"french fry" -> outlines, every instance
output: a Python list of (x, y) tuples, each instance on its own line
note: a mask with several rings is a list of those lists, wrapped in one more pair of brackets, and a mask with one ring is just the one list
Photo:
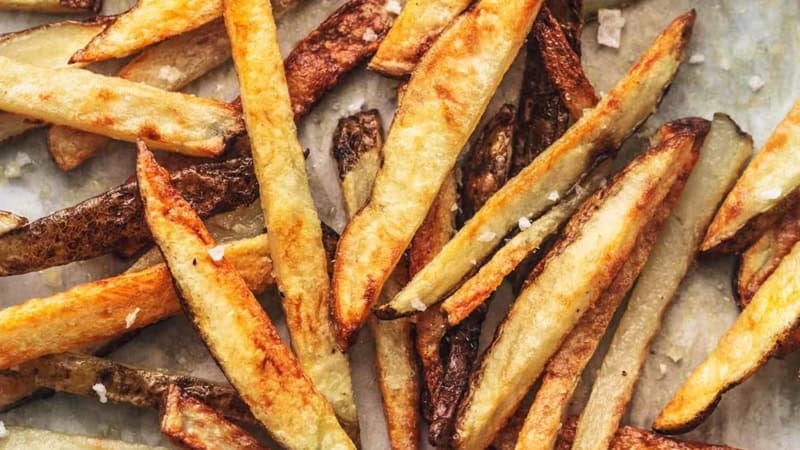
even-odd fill
[(65, 13), (69, 14), (90, 12), (97, 13), (102, 7), (102, 0), (2, 0), (0, 3), (0, 10), (11, 10), (35, 12), (48, 13)]
[[(25, 273), (94, 257), (113, 252), (129, 254), (139, 250), (152, 240), (142, 215), (142, 205), (138, 195), (136, 182), (132, 181), (73, 206), (44, 217), (0, 236), (0, 275), (5, 276)], [(173, 184), (187, 199), (200, 216), (204, 218), (250, 204), (257, 199), (258, 187), (253, 171), (251, 158), (242, 158), (199, 165), (175, 172), (171, 175)]]
[(174, 151), (192, 156), (215, 156), (223, 151), (228, 140), (244, 131), (240, 113), (235, 107), (218, 101), (165, 91), (142, 84), (72, 68), (45, 69), (22, 63), (0, 56), (0, 82), (6, 87), (0, 94), (0, 108), (6, 111), (123, 140), (133, 141), (140, 136), (147, 142), (161, 149)]
[[(43, 67), (50, 67), (54, 68), (67, 66), (71, 54), (83, 46), (94, 36), (103, 30), (107, 25), (107, 20), (99, 20), (82, 22), (74, 21), (66, 21), (43, 25), (18, 32), (3, 34), (0, 38), (0, 56), (4, 56), (18, 61)], [(44, 122), (10, 113), (0, 111), (0, 141), (22, 134), (26, 131), (44, 126)]]
[[(424, 270), (417, 274), (392, 302), (376, 310), (376, 314), (388, 318), (412, 313), (412, 300), (430, 305), (438, 301), (455, 287), (473, 268), (472, 261), (483, 261), (500, 242), (508, 231), (518, 226), (519, 220), (540, 214), (553, 203), (547, 197), (562, 196), (602, 153), (614, 149), (652, 112), (683, 61), (696, 14), (692, 10), (673, 21), (640, 60), (606, 97), (593, 109), (585, 114), (555, 143), (497, 192), (487, 203), (456, 235)], [(479, 235), (493, 238), (478, 240)]]
[(209, 251), (216, 244), (192, 208), (169, 183), (168, 173), (158, 165), (144, 143), (140, 140), (137, 161), (137, 179), (144, 206), (145, 218), (180, 293), (182, 306), (214, 358), (254, 415), (265, 427), (276, 441), (287, 448), (328, 448), (340, 445), (342, 449), (356, 448), (338, 422), (331, 406), (315, 388), (303, 371), (298, 360), (281, 340), (276, 330), (243, 279), (224, 256), (216, 262)]
[(292, 107), (277, 40), (275, 23), (269, 3), (261, 0), (225, 0), (224, 17), (232, 47), (232, 52), (241, 90), (241, 99), (254, 162), (255, 171), (260, 187), (260, 198), (266, 226), (269, 231), (269, 244), (293, 348), (304, 370), (319, 391), (332, 405), (343, 425), (355, 440), (358, 436), (358, 422), (347, 355), (336, 346), (329, 310), (330, 288), (327, 257), (323, 246), (320, 222), (309, 188), (302, 148), (298, 140)]
[(4, 412), (17, 406), (31, 397), (31, 395), (37, 392), (38, 388), (32, 379), (25, 378), (18, 374), (13, 372), (0, 372), (0, 412)]
[(419, 1), (412, 1), (406, 3), (392, 28), (380, 46), (369, 64), (370, 69), (392, 76), (400, 77), (411, 73), (423, 55), (447, 26), (451, 24), (470, 4), (472, 0), (436, 0), (427, 2)]
[(791, 196), (798, 197), (794, 193), (800, 185), (800, 157), (796, 150), (800, 145), (800, 98), (777, 127), (759, 152), (755, 156), (722, 204), (708, 229), (701, 247), (702, 251), (716, 250), (725, 252), (738, 251), (757, 239), (763, 230), (778, 219), (781, 213), (770, 214), (773, 210), (780, 209), (781, 205), (792, 202)]
[(664, 126), (675, 133), (662, 133), (663, 140), (629, 164), (612, 182), (584, 203), (567, 225), (562, 238), (534, 270), (534, 279), (517, 299), (498, 330), (492, 344), (483, 356), (479, 367), (471, 378), (469, 388), (459, 412), (452, 444), (457, 449), (485, 448), (502, 427), (540, 374), (550, 356), (554, 354), (583, 313), (592, 306), (626, 261), (639, 237), (674, 184), (689, 174), (696, 158), (695, 137), (691, 125), (678, 123)]
[(26, 218), (17, 215), (10, 212), (4, 211), (0, 211), (0, 236), (6, 234), (27, 224), (28, 222)]
[[(84, 284), (46, 298), (33, 299), (0, 311), (0, 369), (6, 369), (44, 355), (68, 351), (121, 335), (179, 313), (180, 305), (166, 266), (160, 264), (144, 270)], [(226, 257), (244, 279), (251, 290), (257, 293), (262, 292), (274, 283), (272, 276), (272, 262), (269, 255), (266, 234), (235, 242), (225, 246)], [(127, 316), (139, 308), (131, 327), (127, 327)], [(75, 323), (83, 324), (76, 328)]]
[(631, 396), (650, 345), (660, 328), (663, 315), (693, 260), (705, 230), (716, 208), (734, 183), (752, 151), (752, 141), (726, 115), (716, 114), (700, 152), (700, 158), (694, 171), (687, 182), (686, 188), (662, 232), (656, 245), (631, 294), (628, 305), (614, 334), (610, 350), (606, 354), (586, 406), (579, 421), (575, 449), (592, 449), (608, 444), (614, 436)]
[[(388, 323), (371, 318), (369, 324), (375, 343), (377, 374), (383, 400), (384, 410), (391, 448), (398, 450), (419, 448), (419, 377), (412, 339), (413, 325), (410, 319)], [(376, 175), (380, 168), (382, 157), (383, 134), (378, 111), (372, 110), (341, 119), (334, 134), (332, 152), (337, 162), (344, 196), (344, 205), (349, 217), (353, 216), (367, 201)], [(385, 286), (381, 297), (387, 298), (397, 292), (407, 280), (408, 276), (400, 264)]]
[[(422, 222), (446, 176), (450, 173), (460, 152), (523, 42), (541, 4), (541, 0), (515, 0), (511, 2), (496, 0), (480, 0), (474, 7), (461, 16), (436, 40), (415, 69), (389, 131), (384, 149), (384, 164), (376, 180), (370, 202), (348, 225), (339, 243), (334, 271), (334, 314), (340, 346), (350, 346), (357, 331), (366, 319), (384, 283)], [(409, 302), (408, 314), (414, 311)]]
[(163, 407), (164, 395), (170, 385), (180, 386), (182, 390), (212, 407), (226, 418), (240, 424), (258, 426), (259, 422), (252, 416), (248, 407), (232, 387), (203, 380), (191, 376), (169, 373), (165, 371), (135, 368), (93, 356), (75, 353), (65, 353), (45, 356), (22, 364), (13, 371), (2, 374), (9, 377), (13, 376), (27, 387), (51, 389), (58, 392), (63, 392), (90, 397), (98, 397), (92, 386), (99, 383), (104, 385), (107, 399), (112, 402), (129, 404), (137, 407), (157, 409)]
[(26, 450), (39, 448), (44, 449), (49, 448), (67, 450), (96, 449), (111, 450), (169, 450), (164, 447), (155, 447), (104, 438), (72, 435), (47, 430), (10, 426), (8, 430), (8, 435), (0, 441), (0, 450)]
[(267, 448), (259, 443), (255, 438), (241, 428), (230, 422), (215, 409), (187, 393), (179, 385), (171, 384), (166, 390), (164, 404), (161, 412), (160, 427), (162, 433), (177, 444), (193, 450), (237, 449), (266, 450)]
[[(167, 40), (146, 49), (117, 74), (121, 78), (145, 84), (168, 91), (177, 91), (226, 61), (230, 58), (230, 48), (223, 22), (218, 20), (182, 35)], [(58, 166), (63, 170), (72, 170), (87, 159), (103, 150), (110, 140), (109, 138), (63, 126), (55, 125), (48, 130), (48, 148)]]
[[(552, 449), (566, 414), (568, 405), (584, 370), (604, 335), (615, 313), (639, 275), (656, 243), (662, 228), (677, 202), (685, 184), (685, 179), (679, 179), (672, 187), (669, 193), (638, 238), (633, 250), (609, 286), (583, 315), (545, 367), (541, 383), (523, 426), (519, 434), (516, 448), (520, 450)], [(686, 119), (696, 137), (694, 144), (697, 148), (702, 144), (710, 124), (702, 119)], [(676, 132), (687, 132), (679, 127), (675, 130), (663, 126), (661, 140), (670, 139), (669, 134)]]

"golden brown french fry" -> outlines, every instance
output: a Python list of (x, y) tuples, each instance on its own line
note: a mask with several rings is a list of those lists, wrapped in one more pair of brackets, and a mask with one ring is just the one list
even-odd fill
[(562, 238), (534, 270), (534, 279), (517, 299), (496, 333), (495, 338), (470, 381), (470, 386), (461, 407), (452, 444), (456, 449), (480, 449), (489, 444), (537, 379), (550, 356), (554, 354), (583, 313), (592, 305), (611, 282), (630, 254), (637, 240), (674, 184), (690, 172), (697, 156), (694, 146), (695, 134), (681, 131), (692, 127), (681, 123), (667, 126), (666, 130), (673, 129), (674, 133), (662, 133), (663, 140), (629, 164), (612, 182), (585, 202), (567, 225)]
[(0, 211), (0, 236), (20, 227), (21, 227), (28, 223), (27, 219), (7, 211)]
[[(696, 14), (692, 10), (673, 21), (616, 87), (593, 109), (585, 114), (555, 143), (494, 195), (487, 203), (456, 235), (430, 264), (418, 274), (391, 303), (376, 310), (376, 314), (386, 318), (413, 313), (412, 302), (417, 301), (430, 305), (438, 301), (456, 286), (473, 268), (472, 261), (482, 261), (500, 242), (508, 231), (518, 226), (520, 218), (536, 216), (551, 206), (554, 196), (562, 197), (601, 154), (615, 148), (645, 119), (652, 113), (683, 60)], [(369, 261), (374, 261), (373, 254), (367, 254)]]
[(259, 443), (255, 438), (238, 426), (230, 422), (218, 412), (206, 404), (185, 392), (179, 386), (172, 384), (167, 389), (161, 414), (160, 425), (161, 432), (171, 440), (177, 444), (193, 450), (241, 449), (246, 450), (266, 450), (267, 448)]
[(11, 10), (46, 13), (85, 13), (90, 12), (97, 13), (102, 7), (102, 0), (2, 0), (0, 3), (0, 10)]
[[(197, 29), (147, 48), (116, 75), (121, 78), (145, 84), (168, 91), (177, 91), (226, 61), (230, 58), (230, 45), (223, 22), (219, 19)], [(48, 148), (58, 166), (63, 170), (72, 170), (90, 157), (103, 150), (110, 140), (109, 138), (63, 126), (55, 125), (48, 130)]]
[(293, 347), (304, 370), (324, 397), (330, 402), (343, 424), (355, 439), (358, 435), (358, 424), (347, 355), (336, 347), (329, 311), (330, 286), (327, 266), (328, 260), (323, 246), (320, 221), (311, 196), (302, 149), (298, 140), (292, 107), (277, 40), (275, 23), (269, 3), (261, 0), (225, 0), (224, 18), (232, 46), (232, 53), (240, 84), (242, 104), (253, 156), (255, 172), (260, 185), (260, 198), (269, 235), (269, 245)]
[(384, 283), (423, 220), (444, 180), (455, 164), (456, 159), (522, 44), (541, 4), (540, 0), (482, 0), (459, 18), (440, 36), (418, 64), (412, 76), (387, 137), (384, 153), (384, 165), (378, 175), (369, 204), (349, 223), (339, 243), (334, 272), (334, 314), (339, 342), (343, 346), (349, 346), (357, 331), (366, 319)]
[(119, 139), (133, 141), (139, 137), (159, 148), (197, 156), (215, 156), (223, 151), (228, 140), (244, 131), (241, 116), (236, 107), (218, 101), (165, 91), (142, 84), (72, 68), (45, 69), (22, 63), (0, 56), (0, 82), (5, 87), (0, 94), (0, 108), (6, 111)]
[(168, 172), (160, 167), (143, 142), (138, 142), (137, 179), (145, 210), (145, 218), (181, 295), (183, 310), (189, 317), (212, 355), (243, 399), (276, 441), (287, 448), (330, 448), (336, 446), (346, 449), (355, 447), (338, 422), (331, 406), (315, 388), (298, 360), (281, 340), (276, 330), (243, 279), (225, 257), (214, 258), (211, 251), (215, 242), (191, 207), (170, 184)]
[(800, 146), (800, 98), (777, 127), (759, 152), (755, 156), (722, 204), (712, 222), (702, 243), (701, 250), (706, 251), (714, 249), (724, 251), (736, 251), (753, 242), (773, 220), (767, 220), (764, 224), (760, 219), (772, 210), (780, 206), (800, 185), (800, 154), (797, 150)]
[(597, 377), (588, 402), (579, 421), (575, 449), (591, 449), (608, 445), (619, 425), (631, 397), (642, 366), (648, 354), (650, 344), (660, 329), (663, 315), (694, 258), (698, 246), (716, 208), (734, 183), (752, 151), (752, 140), (727, 116), (717, 113), (700, 151), (699, 160), (676, 207), (637, 282)]
[(406, 3), (394, 24), (369, 64), (370, 69), (392, 76), (399, 77), (411, 73), (423, 55), (447, 26), (451, 24), (470, 4), (472, 0), (435, 0), (431, 1), (410, 1)]
[(8, 430), (8, 435), (0, 440), (0, 450), (19, 450), (42, 449), (77, 450), (95, 449), (110, 450), (169, 450), (164, 447), (155, 447), (96, 437), (72, 435), (47, 430), (10, 426)]
[[(6, 369), (43, 355), (63, 352), (117, 336), (129, 331), (141, 328), (180, 312), (180, 305), (166, 266), (161, 264), (145, 270), (87, 283), (47, 298), (33, 299), (0, 311), (0, 369)], [(224, 247), (226, 256), (254, 292), (262, 292), (272, 284), (272, 265), (267, 246), (267, 235), (260, 236), (236, 242)], [(128, 328), (126, 318), (137, 309), (135, 320)]]

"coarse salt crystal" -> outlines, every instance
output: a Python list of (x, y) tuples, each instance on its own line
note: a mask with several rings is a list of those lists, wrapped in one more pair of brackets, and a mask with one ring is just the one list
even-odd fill
[(374, 31), (373, 29), (369, 28), (367, 28), (362, 37), (365, 42), (373, 42), (377, 40), (378, 36)]
[(141, 308), (137, 307), (130, 313), (126, 316), (126, 329), (130, 328), (135, 322), (138, 314), (141, 310)]
[(159, 79), (170, 82), (170, 83), (174, 83), (179, 80), (182, 74), (180, 70), (172, 66), (167, 65), (160, 67), (158, 77)]
[(763, 191), (760, 196), (764, 199), (768, 200), (772, 200), (780, 198), (782, 191), (780, 188), (774, 188)]
[(352, 114), (359, 112), (362, 108), (364, 104), (364, 99), (362, 98), (356, 98), (348, 107), (348, 112)]
[(493, 241), (496, 237), (496, 233), (489, 231), (485, 231), (478, 236), (477, 240), (480, 242), (489, 242)]
[(412, 308), (416, 310), (421, 312), (426, 310), (427, 309), (427, 305), (417, 298), (413, 298), (410, 302)]
[(689, 59), (689, 63), (692, 64), (696, 65), (703, 64), (705, 61), (705, 57), (703, 54), (697, 53), (692, 55), (691, 55)]
[(760, 90), (765, 84), (764, 80), (759, 76), (757, 75), (752, 75), (748, 80), (748, 85), (753, 92), (756, 92)]
[(208, 250), (208, 253), (211, 258), (214, 262), (218, 262), (222, 260), (224, 256), (224, 247), (220, 245), (218, 245)]
[(106, 394), (107, 396), (107, 390), (103, 383), (97, 383), (92, 386), (93, 390), (97, 393), (100, 403), (107, 403), (108, 400)]
[(598, 12), (598, 19), (597, 42), (602, 45), (613, 48), (619, 48), (621, 40), (621, 33), (626, 21), (619, 9), (600, 9)]
[(526, 217), (521, 217), (518, 222), (518, 226), (521, 231), (523, 231), (529, 229), (532, 225), (531, 221)]
[(385, 5), (384, 7), (386, 11), (392, 14), (398, 15), (401, 13), (402, 7), (398, 1), (394, 0), (388, 0)]
[(547, 199), (554, 202), (559, 200), (560, 198), (560, 196), (558, 192), (556, 191), (552, 191), (547, 195)]
[(5, 438), (7, 437), (9, 433), (5, 426), (5, 425), (1, 420), (0, 422), (0, 439)]
[(457, 203), (454, 202), (451, 207), (450, 210), (452, 212), (458, 211), (459, 207)]

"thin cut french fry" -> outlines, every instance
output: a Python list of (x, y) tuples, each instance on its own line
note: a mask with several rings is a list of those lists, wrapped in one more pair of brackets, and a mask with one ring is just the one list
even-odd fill
[(407, 1), (395, 23), (372, 59), (369, 64), (370, 69), (392, 76), (399, 77), (411, 73), (423, 55), (438, 37), (442, 31), (456, 19), (470, 4), (472, 0), (435, 0), (431, 1)]
[(65, 13), (70, 14), (91, 12), (96, 14), (102, 7), (102, 0), (0, 0), (0, 10), (12, 10), (47, 13)]
[[(146, 49), (118, 73), (118, 77), (170, 91), (177, 91), (226, 61), (230, 58), (230, 46), (223, 22), (218, 20), (187, 33), (170, 39)], [(72, 170), (86, 160), (104, 149), (110, 140), (109, 138), (63, 126), (55, 125), (48, 130), (48, 148), (58, 166), (63, 170)]]
[[(522, 44), (541, 5), (541, 0), (480, 0), (474, 7), (461, 16), (440, 36), (418, 64), (408, 85), (386, 140), (384, 164), (377, 177), (370, 202), (347, 226), (338, 246), (334, 272), (334, 313), (340, 345), (347, 348), (367, 317), (383, 285), (422, 222), (446, 176), (450, 173), (460, 152)], [(409, 302), (409, 313), (414, 310)]]
[(182, 297), (182, 306), (214, 358), (254, 415), (266, 428), (278, 443), (291, 449), (340, 447), (346, 449), (355, 447), (339, 424), (334, 411), (303, 371), (298, 360), (281, 340), (276, 330), (243, 279), (226, 259), (213, 257), (211, 250), (215, 243), (198, 216), (192, 210), (190, 206), (170, 184), (168, 172), (159, 166), (143, 142), (138, 142), (137, 179), (145, 209), (145, 217), (156, 243), (162, 252), (167, 266)]
[(241, 98), (256, 174), (260, 187), (260, 198), (269, 238), (269, 245), (293, 347), (303, 368), (319, 391), (331, 404), (348, 432), (357, 440), (358, 422), (347, 355), (336, 346), (329, 311), (330, 286), (327, 266), (328, 260), (323, 246), (320, 221), (310, 192), (302, 149), (299, 142), (276, 33), (276, 27), (269, 3), (262, 0), (226, 0), (224, 4), (224, 18), (232, 46), (232, 53), (241, 88)]
[(675, 123), (664, 126), (660, 142), (629, 164), (610, 184), (586, 201), (567, 225), (562, 238), (534, 270), (533, 280), (517, 299), (496, 333), (495, 338), (470, 381), (470, 387), (461, 407), (452, 444), (456, 449), (480, 449), (489, 444), (537, 379), (549, 357), (555, 353), (571, 329), (611, 282), (630, 254), (637, 240), (674, 184), (689, 174), (696, 158), (695, 137), (691, 124)]
[[(520, 218), (538, 215), (553, 204), (549, 198), (563, 195), (602, 153), (614, 149), (645, 119), (653, 112), (664, 91), (673, 79), (684, 57), (696, 14), (692, 11), (677, 18), (657, 39), (640, 60), (606, 97), (601, 100), (597, 107), (586, 113), (555, 143), (497, 192), (487, 203), (456, 235), (424, 270), (417, 274), (392, 302), (376, 310), (376, 314), (388, 318), (413, 313), (412, 302), (420, 301), (430, 305), (438, 301), (456, 286), (473, 268), (472, 261), (482, 261), (500, 242), (508, 231), (518, 226)], [(375, 260), (369, 255), (370, 262)]]
[(242, 132), (244, 128), (240, 113), (235, 107), (218, 101), (165, 91), (142, 84), (72, 68), (45, 69), (22, 63), (0, 56), (0, 83), (5, 87), (0, 94), (0, 108), (6, 111), (119, 139), (133, 141), (140, 137), (156, 147), (196, 156), (215, 156), (223, 151), (228, 140)]
[(575, 449), (594, 449), (608, 444), (620, 424), (651, 343), (660, 328), (663, 315), (694, 258), (698, 246), (716, 208), (734, 183), (752, 151), (752, 140), (745, 134), (726, 116), (717, 113), (700, 152), (700, 157), (694, 172), (690, 177), (683, 194), (637, 282), (597, 377), (588, 402), (579, 421)]

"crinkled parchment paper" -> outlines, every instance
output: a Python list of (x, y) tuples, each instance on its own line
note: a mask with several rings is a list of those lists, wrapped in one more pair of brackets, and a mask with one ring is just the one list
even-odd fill
[[(627, 155), (641, 149), (648, 135), (665, 120), (694, 114), (708, 118), (716, 111), (728, 112), (761, 145), (800, 92), (800, 3), (796, 0), (646, 0), (623, 11), (626, 21), (620, 49), (600, 48), (596, 42), (596, 24), (585, 27), (583, 65), (600, 93), (609, 89), (672, 17), (694, 6), (699, 12), (690, 54), (704, 63), (684, 65), (658, 112), (625, 147)], [(646, 427), (688, 374), (708, 354), (737, 314), (731, 292), (732, 260), (700, 261), (686, 278), (652, 351), (629, 412), (628, 422)], [(134, 158), (131, 145), (116, 143), (109, 151), (70, 174), (61, 173), (49, 158), (43, 132), (35, 132), (0, 146), (0, 209), (10, 210), (33, 219), (70, 205), (124, 181), (132, 173)], [(726, 395), (716, 411), (691, 437), (747, 448), (797, 449), (800, 441), (800, 383), (796, 378), (800, 357), (795, 355), (783, 361), (772, 361), (749, 380)], [(333, 164), (329, 154), (330, 138), (338, 118), (362, 108), (379, 108), (388, 127), (395, 101), (395, 82), (361, 70), (350, 76), (307, 117), (300, 126), (301, 141), (310, 151), (308, 168), (321, 218), (339, 230), (345, 222)], [(35, 426), (61, 431), (111, 437), (151, 444), (167, 444), (158, 432), (156, 412), (119, 405), (101, 404), (95, 399), (60, 394), (50, 399), (33, 402), (0, 416), (6, 424)], [(179, 316), (144, 330), (141, 336), (112, 355), (115, 360), (142, 366), (168, 368), (223, 381), (222, 375), (185, 319)], [(128, 263), (106, 257), (32, 274), (0, 279), (0, 306), (7, 306), (123, 270)], [(368, 333), (363, 333), (351, 357), (365, 449), (389, 448), (374, 371), (373, 348)], [(307, 0), (304, 6), (286, 16), (278, 26), (284, 52), (338, 6), (342, 0)], [(235, 75), (229, 63), (188, 88), (191, 93), (228, 100), (237, 94)], [(251, 235), (262, 228), (257, 207), (211, 222), (211, 228), (225, 237), (235, 223), (244, 224)], [(0, 15), (0, 30), (6, 32), (58, 19), (52, 16), (5, 13)], [(516, 97), (522, 60), (518, 57), (489, 111)], [(497, 295), (484, 334), (485, 342), (503, 315), (511, 298), (505, 286)], [(282, 326), (283, 316), (272, 294), (261, 297), (270, 316)], [(129, 0), (107, 0), (106, 13), (124, 11), (129, 5)], [(575, 401), (576, 412), (589, 393), (589, 384), (582, 385)], [(585, 376), (590, 379), (600, 363), (596, 357)]]

